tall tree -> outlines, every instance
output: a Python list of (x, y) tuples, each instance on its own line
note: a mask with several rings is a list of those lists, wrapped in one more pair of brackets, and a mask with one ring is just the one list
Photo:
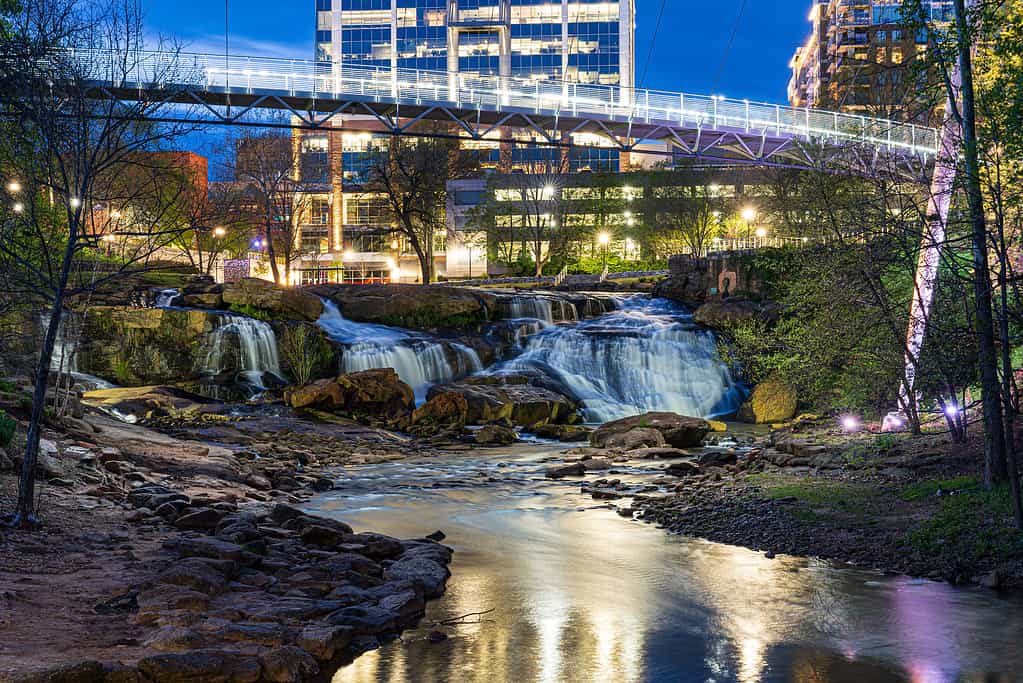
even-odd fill
[[(69, 0), (26, 0), (9, 21), (14, 39), (3, 42), (0, 58), (0, 106), (7, 120), (15, 122), (0, 139), (0, 165), (8, 192), (14, 193), (0, 210), (0, 265), (11, 293), (43, 314), (45, 330), (36, 363), (27, 442), (23, 458), (15, 523), (34, 524), (35, 474), (41, 426), (55, 343), (67, 307), (100, 287), (149, 268), (151, 255), (171, 241), (160, 211), (153, 211), (153, 182), (146, 153), (161, 149), (185, 130), (146, 122), (164, 105), (141, 94), (136, 102), (97, 100), (91, 82), (108, 80), (116, 85), (134, 81), (136, 69), (149, 70), (154, 82), (174, 82), (183, 76), (173, 58), (161, 66), (142, 62), (143, 34), (138, 6), (132, 2), (86, 3)], [(115, 232), (107, 220), (95, 220), (114, 203), (147, 207), (118, 230), (108, 256), (103, 256), (102, 236)], [(118, 59), (88, 61), (75, 54), (88, 49), (106, 49), (118, 55)], [(137, 177), (139, 182), (115, 182), (117, 177)]]

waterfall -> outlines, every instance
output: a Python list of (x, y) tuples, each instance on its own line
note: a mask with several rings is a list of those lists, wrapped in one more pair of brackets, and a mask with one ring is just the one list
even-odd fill
[[(68, 337), (68, 326), (81, 326), (81, 321), (71, 311), (65, 310), (58, 327), (50, 362), (50, 371), (59, 374), (68, 374), (76, 384), (81, 384), (88, 390), (114, 388), (113, 384), (96, 376), (81, 371), (78, 362), (77, 343), (72, 341)], [(47, 313), (40, 316), (42, 335), (48, 332), (50, 318)], [(77, 329), (72, 334), (77, 337), (81, 333)]]
[(324, 299), (324, 311), (317, 323), (331, 339), (345, 346), (340, 362), (342, 372), (347, 373), (380, 368), (393, 368), (402, 380), (413, 388), (418, 401), (423, 401), (429, 388), (435, 384), (449, 382), (482, 369), (482, 364), (476, 352), (467, 346), (452, 342), (442, 342), (429, 337), (382, 325), (353, 322), (343, 317), (335, 303)]
[(581, 403), (588, 421), (602, 422), (649, 411), (669, 411), (691, 416), (706, 417), (734, 412), (742, 401), (743, 391), (735, 382), (728, 367), (719, 359), (713, 334), (696, 326), (687, 314), (666, 300), (637, 297), (623, 302), (621, 309), (595, 319), (568, 326), (549, 327), (530, 337), (521, 355), (501, 365), (500, 370), (538, 369), (557, 378), (571, 389)]
[(580, 316), (576, 307), (573, 303), (562, 298), (537, 295), (527, 296), (522, 295), (500, 300), (499, 305), (503, 318), (512, 320), (525, 319), (536, 319), (548, 324), (558, 322), (571, 322), (579, 320)]
[(216, 317), (216, 326), (209, 334), (205, 342), (201, 373), (207, 376), (215, 377), (225, 372), (235, 372), (246, 383), (258, 389), (266, 389), (264, 374), (268, 373), (280, 379), (283, 375), (279, 359), (276, 338), (270, 325), (263, 321), (236, 315), (222, 315)]
[(181, 295), (179, 289), (163, 289), (156, 294), (155, 301), (155, 307), (162, 308), (166, 308), (174, 306), (176, 302), (180, 304)]

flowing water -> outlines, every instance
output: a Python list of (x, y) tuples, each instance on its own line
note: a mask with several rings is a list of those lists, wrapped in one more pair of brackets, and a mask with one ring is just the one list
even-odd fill
[(272, 327), (266, 322), (247, 317), (234, 315), (220, 315), (215, 318), (216, 326), (208, 335), (205, 341), (202, 368), (202, 374), (211, 377), (216, 377), (227, 371), (236, 372), (239, 380), (257, 389), (266, 389), (266, 373), (283, 378), (276, 340)]
[(572, 390), (575, 398), (581, 402), (587, 421), (602, 422), (655, 410), (670, 411), (691, 416), (708, 417), (732, 413), (738, 408), (744, 392), (734, 380), (728, 367), (720, 361), (714, 334), (694, 324), (683, 309), (666, 300), (635, 297), (623, 301), (618, 310), (577, 324), (548, 327), (529, 337), (522, 354), (496, 368), (503, 372), (519, 369), (538, 369), (555, 377)]
[[(66, 310), (58, 327), (50, 362), (50, 370), (55, 373), (69, 375), (76, 384), (80, 384), (88, 390), (113, 388), (113, 384), (99, 377), (81, 371), (79, 367), (77, 346), (80, 336), (81, 318)], [(49, 325), (49, 315), (44, 314), (40, 317), (42, 333), (46, 335)]]
[[(401, 682), (542, 682), (737, 681), (878, 682), (1009, 681), (1023, 672), (1023, 599), (1006, 600), (989, 591), (882, 575), (789, 556), (772, 559), (745, 549), (672, 536), (652, 526), (624, 518), (580, 493), (578, 483), (543, 479), (541, 461), (555, 446), (523, 445), (424, 462), (402, 461), (349, 468), (339, 483), (340, 489), (310, 502), (316, 512), (345, 520), (356, 528), (412, 538), (443, 529), (456, 553), (446, 595), (430, 604), (420, 627), (339, 670), (332, 679), (338, 683)], [(492, 609), (480, 622), (443, 627), (435, 623)], [(614, 477), (643, 479), (654, 474), (631, 464)], [(426, 634), (439, 628), (451, 636), (441, 643), (428, 642)]]
[(462, 344), (451, 342), (441, 342), (426, 336), (382, 325), (354, 322), (343, 317), (335, 303), (324, 299), (324, 312), (317, 322), (332, 340), (345, 346), (340, 362), (342, 372), (346, 373), (381, 368), (393, 368), (404, 382), (413, 388), (418, 402), (423, 401), (429, 388), (435, 384), (449, 382), (482, 369), (482, 363), (474, 350)]

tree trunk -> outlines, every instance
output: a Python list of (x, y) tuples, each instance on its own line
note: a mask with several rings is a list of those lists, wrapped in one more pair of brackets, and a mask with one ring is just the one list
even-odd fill
[(270, 226), (266, 226), (264, 240), (266, 245), (267, 253), (270, 262), (271, 272), (275, 283), (279, 286), (281, 285), (280, 275), (275, 252), (271, 238), (272, 231)]
[(1005, 442), (998, 376), (992, 310), (992, 301), (987, 234), (979, 170), (975, 101), (970, 39), (968, 33), (968, 22), (964, 0), (955, 0), (958, 56), (962, 81), (962, 104), (964, 163), (965, 177), (972, 228), (973, 281), (976, 312), (976, 326), (985, 430), (985, 485), (989, 487), (1007, 477)]

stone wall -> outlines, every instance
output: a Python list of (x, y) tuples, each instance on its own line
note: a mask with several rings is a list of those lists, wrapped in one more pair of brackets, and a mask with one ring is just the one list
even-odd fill
[(655, 295), (673, 299), (690, 306), (698, 306), (708, 301), (720, 300), (741, 295), (759, 300), (763, 294), (762, 280), (752, 267), (752, 261), (748, 252), (715, 254), (698, 259), (688, 255), (676, 255), (669, 258), (669, 277), (655, 289)]

